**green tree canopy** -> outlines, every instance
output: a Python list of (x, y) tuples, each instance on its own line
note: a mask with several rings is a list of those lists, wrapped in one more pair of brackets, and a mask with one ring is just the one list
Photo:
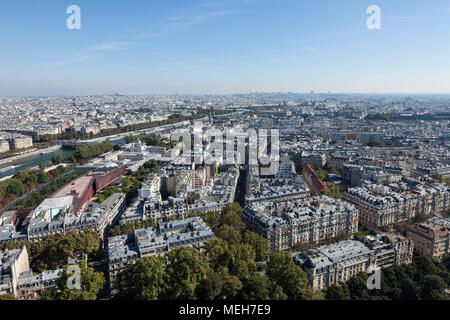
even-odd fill
[(7, 186), (6, 190), (6, 194), (11, 195), (21, 196), (26, 193), (26, 190), (23, 183), (22, 182), (18, 180), (14, 180)]
[(168, 268), (167, 268), (169, 279), (168, 293), (170, 297), (176, 298), (193, 299), (195, 298), (195, 291), (200, 282), (206, 278), (207, 263), (205, 258), (199, 254), (196, 249), (189, 247), (180, 247), (173, 250), (168, 253)]
[(120, 289), (120, 297), (128, 299), (145, 300), (156, 300), (164, 295), (168, 282), (168, 278), (165, 258), (161, 257), (146, 257), (139, 260), (134, 264), (128, 265), (126, 269), (118, 275), (117, 286)]
[(249, 231), (245, 231), (245, 232), (242, 239), (243, 243), (249, 244), (254, 250), (256, 255), (255, 260), (255, 261), (259, 262), (262, 261), (266, 261), (268, 258), (270, 250), (270, 245), (269, 241), (265, 238), (256, 233)]
[(43, 184), (43, 183), (47, 183), (49, 180), (48, 176), (47, 175), (47, 174), (42, 171), (40, 172), (39, 172), (37, 176), (38, 180), (38, 183)]
[(210, 271), (210, 273), (206, 279), (202, 280), (198, 287), (196, 289), (196, 296), (201, 300), (213, 300), (219, 297), (221, 293), (224, 280), (223, 276), (220, 272)]
[(329, 286), (325, 291), (325, 298), (332, 300), (404, 300), (447, 300), (450, 296), (445, 292), (450, 284), (450, 269), (448, 266), (449, 255), (445, 255), (441, 260), (435, 260), (425, 257), (414, 257), (412, 264), (396, 265), (381, 269), (381, 289), (377, 290), (368, 290), (366, 282), (368, 278), (367, 274), (362, 272), (351, 278), (348, 282)]
[(221, 296), (225, 298), (226, 299), (231, 299), (236, 296), (243, 286), (242, 282), (240, 281), (238, 277), (231, 275), (227, 275), (229, 276), (225, 276), (222, 283), (222, 287)]
[(233, 211), (225, 209), (223, 214), (221, 218), (222, 225), (233, 227), (237, 232), (241, 233), (246, 229), (246, 225), (245, 224), (242, 220), (241, 218), (241, 214), (235, 211)]
[(269, 300), (270, 290), (270, 284), (269, 280), (267, 276), (262, 276), (258, 274), (251, 274), (245, 281), (244, 285), (242, 289), (241, 298), (244, 300)]
[(325, 297), (330, 300), (349, 300), (349, 294), (345, 289), (349, 290), (348, 289), (345, 284), (338, 285), (334, 284), (332, 284), (327, 288), (325, 293)]
[(219, 238), (207, 242), (206, 247), (207, 252), (209, 256), (211, 263), (214, 269), (218, 269), (225, 266), (228, 270), (229, 265), (230, 265), (234, 258), (233, 253), (230, 249), (228, 243), (224, 240)]
[(289, 253), (283, 252), (274, 252), (272, 256), (269, 259), (267, 267), (267, 276), (283, 288), (283, 291), (292, 299), (301, 299), (304, 295), (307, 284), (307, 277), (305, 272), (298, 266), (294, 262)]
[(242, 236), (240, 232), (233, 227), (232, 227), (228, 225), (222, 225), (222, 226), (218, 228), (215, 232), (215, 234), (218, 238), (226, 240), (229, 244), (238, 244), (241, 242)]
[(71, 232), (67, 234), (59, 234), (47, 236), (43, 240), (36, 242), (8, 242), (0, 245), (0, 250), (21, 248), (25, 244), (30, 257), (30, 267), (36, 272), (52, 269), (56, 269), (66, 264), (68, 257), (73, 257), (86, 254), (94, 257), (99, 254), (100, 246), (100, 238), (97, 232), (88, 231), (79, 233), (75, 232)]
[(247, 275), (252, 272), (256, 272), (256, 265), (254, 260), (255, 258), (255, 252), (251, 246), (247, 244), (235, 244), (230, 246), (232, 254), (232, 261), (229, 267), (230, 274), (235, 275), (242, 279)]
[(422, 295), (422, 299), (427, 300), (449, 300), (448, 294), (444, 291), (447, 289), (447, 284), (442, 278), (437, 275), (433, 274), (429, 274), (424, 276), (423, 283)]
[(98, 272), (95, 272), (93, 268), (86, 266), (86, 261), (83, 261), (78, 267), (80, 268), (81, 282), (80, 280), (81, 289), (69, 289), (66, 283), (71, 282), (69, 278), (73, 275), (71, 274), (68, 269), (71, 266), (65, 266), (58, 280), (57, 285), (59, 290), (56, 296), (56, 300), (96, 300), (100, 291), (104, 286), (106, 282), (102, 273)]

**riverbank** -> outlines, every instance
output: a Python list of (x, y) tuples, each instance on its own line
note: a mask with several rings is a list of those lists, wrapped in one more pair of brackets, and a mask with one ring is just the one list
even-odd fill
[(0, 160), (0, 166), (6, 164), (22, 159), (39, 155), (42, 153), (50, 153), (61, 149), (61, 145), (56, 145), (58, 146), (55, 146), (43, 149), (38, 149), (28, 152), (13, 156), (6, 158)]
[(185, 121), (169, 124), (143, 129), (132, 131), (106, 136), (85, 140), (80, 140), (75, 142), (87, 144), (97, 144), (107, 140), (112, 143), (117, 143), (117, 141), (121, 141), (126, 137), (132, 135), (140, 135), (138, 134), (146, 135), (154, 133), (165, 130), (166, 128), (177, 127), (179, 128), (187, 126), (191, 123), (187, 120)]
[(44, 169), (45, 174), (46, 173), (59, 167), (60, 166), (66, 167), (70, 165), (71, 164), (66, 163), (62, 163), (60, 164), (54, 165), (50, 167)]
[(7, 180), (13, 177), (15, 175), (11, 175), (9, 176), (5, 176), (7, 177), (0, 178), (0, 182)]

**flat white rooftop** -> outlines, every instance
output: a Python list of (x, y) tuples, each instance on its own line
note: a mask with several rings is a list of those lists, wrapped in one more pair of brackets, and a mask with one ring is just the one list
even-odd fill
[(48, 198), (43, 201), (35, 210), (36, 211), (40, 211), (53, 209), (60, 208), (68, 207), (72, 206), (73, 200), (73, 196), (63, 196), (65, 197), (52, 198)]

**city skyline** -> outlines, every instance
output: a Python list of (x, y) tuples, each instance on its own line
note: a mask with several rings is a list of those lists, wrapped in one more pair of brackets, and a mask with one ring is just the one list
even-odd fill
[[(421, 303), (425, 301), (450, 301), (450, 32), (450, 1), (334, 0), (131, 0), (127, 1), (85, 0), (3, 1), (0, 10), (0, 142), (0, 304), (35, 300), (38, 307), (49, 301), (97, 301), (104, 318), (103, 303), (116, 306), (141, 301), (166, 318), (250, 318), (290, 316), (304, 310), (316, 312), (318, 306), (344, 300), (358, 307), (370, 301)], [(5, 307), (2, 315), (10, 311), (23, 315), (23, 308)], [(402, 318), (411, 318), (407, 313), (415, 308), (397, 308)]]
[[(173, 1), (168, 3), (157, 1), (134, 1), (136, 6), (125, 3), (98, 1), (94, 3), (79, 1), (43, 1), (36, 3), (29, 1), (10, 4), (0, 11), (0, 35), (7, 49), (0, 52), (0, 68), (4, 71), (0, 84), (0, 96), (7, 97), (29, 96), (78, 96), (108, 94), (116, 92), (127, 95), (170, 95), (234, 94), (253, 92), (318, 92), (378, 94), (450, 94), (448, 78), (450, 67), (447, 62), (450, 51), (450, 35), (444, 31), (450, 26), (450, 5), (444, 1), (433, 1), (433, 5), (411, 0), (407, 5), (385, 1), (348, 1), (341, 3), (326, 1), (317, 4), (289, 1), (256, 0), (234, 1)], [(66, 8), (71, 5), (78, 5), (81, 9), (81, 30), (68, 30)], [(369, 30), (365, 23), (370, 15), (365, 11), (372, 4), (381, 8), (381, 30)]]

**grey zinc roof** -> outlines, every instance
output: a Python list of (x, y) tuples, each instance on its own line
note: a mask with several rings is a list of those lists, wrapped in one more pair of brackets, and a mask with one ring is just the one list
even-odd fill
[(318, 269), (330, 266), (334, 264), (338, 264), (344, 261), (363, 255), (370, 255), (373, 251), (368, 245), (361, 241), (357, 240), (345, 240), (335, 244), (327, 245), (308, 250), (308, 251), (296, 253), (293, 254), (294, 258), (301, 263), (305, 263), (308, 257), (314, 263), (316, 268)]
[(159, 248), (181, 246), (204, 241), (215, 238), (214, 234), (205, 223), (202, 219), (198, 217), (168, 222), (163, 224), (145, 229), (139, 229), (131, 234), (109, 238), (108, 243), (108, 255), (110, 261), (116, 259), (127, 260), (131, 258), (144, 255), (149, 251)]

